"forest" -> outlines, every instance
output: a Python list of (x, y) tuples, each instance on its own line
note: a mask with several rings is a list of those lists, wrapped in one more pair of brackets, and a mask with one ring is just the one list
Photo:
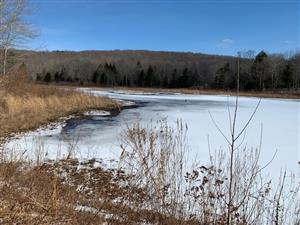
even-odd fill
[(208, 88), (230, 90), (236, 88), (236, 81), (238, 66), (240, 71), (240, 90), (298, 90), (300, 83), (300, 55), (298, 51), (288, 54), (269, 54), (265, 51), (261, 51), (257, 54), (251, 50), (240, 52), (235, 57), (231, 56), (223, 56), (184, 52), (167, 52), (122, 50), (108, 51), (84, 51), (80, 52), (68, 51), (39, 52), (33, 51), (19, 51), (11, 51), (9, 57), (12, 66), (15, 58), (26, 64), (29, 73), (33, 79), (39, 82), (54, 83), (77, 83), (81, 85), (92, 85), (110, 87), (116, 86), (139, 87), (180, 88), (188, 88), (192, 87), (201, 88)]

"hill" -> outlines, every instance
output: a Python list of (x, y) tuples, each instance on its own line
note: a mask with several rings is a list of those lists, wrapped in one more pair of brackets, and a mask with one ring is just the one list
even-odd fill
[[(39, 81), (52, 82), (71, 82), (86, 83), (104, 86), (157, 87), (204, 87), (226, 89), (232, 89), (236, 87), (237, 67), (237, 58), (230, 56), (209, 55), (200, 53), (135, 50), (93, 51), (83, 51), (79, 52), (69, 51), (54, 51), (50, 52), (44, 51), (18, 51), (11, 52), (11, 58), (17, 58), (26, 64), (29, 72), (33, 78)], [(291, 88), (299, 88), (300, 67), (299, 53), (288, 59), (281, 55), (268, 55), (262, 50), (256, 57), (245, 52), (241, 55), (240, 64), (241, 89), (249, 90), (250, 89), (262, 90), (266, 89)]]

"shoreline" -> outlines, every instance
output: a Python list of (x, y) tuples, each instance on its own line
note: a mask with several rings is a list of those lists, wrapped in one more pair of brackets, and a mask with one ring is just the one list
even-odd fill
[[(36, 132), (45, 132), (63, 128), (70, 119), (78, 119), (91, 116), (93, 115), (88, 115), (88, 113), (93, 111), (98, 112), (103, 111), (109, 113), (106, 115), (97, 115), (99, 116), (110, 117), (114, 117), (118, 115), (123, 110), (127, 109), (136, 108), (140, 106), (135, 102), (132, 104), (123, 104), (119, 101), (116, 107), (110, 108), (104, 109), (106, 108), (96, 108), (88, 110), (81, 112), (72, 113), (58, 118), (41, 125), (33, 129), (24, 130), (19, 132), (15, 132), (11, 133), (6, 136), (0, 137), (0, 147), (4, 144), (13, 140), (18, 139), (28, 134)], [(182, 89), (172, 89), (150, 88), (137, 88), (115, 87), (98, 87), (68, 86), (64, 86), (71, 89), (86, 88), (90, 88), (91, 90), (114, 91), (121, 91), (128, 92), (128, 94), (180, 94), (203, 95), (222, 95), (237, 96), (232, 92), (219, 91), (213, 90), (204, 90)], [(277, 99), (282, 99), (291, 100), (300, 99), (296, 96), (293, 97), (289, 96), (291, 98), (284, 98), (287, 96), (270, 95), (270, 93), (255, 93), (241, 92), (240, 95), (242, 97), (249, 97)], [(61, 87), (63, 86), (57, 85)]]
[[(50, 130), (53, 130), (60, 126), (64, 126), (64, 125), (68, 120), (73, 119), (86, 117), (85, 113), (92, 111), (104, 111), (109, 113), (109, 115), (103, 115), (101, 116), (113, 117), (117, 116), (122, 110), (140, 107), (135, 101), (134, 104), (122, 104), (120, 101), (117, 106), (113, 108), (107, 108), (97, 109), (99, 108), (92, 109), (82, 112), (73, 113), (58, 118), (41, 125), (33, 129), (24, 130), (19, 132), (13, 132), (5, 136), (0, 137), (0, 147), (7, 142), (31, 132)], [(83, 88), (90, 88), (91, 90), (114, 91), (122, 91), (127, 92), (130, 94), (180, 94), (203, 95), (221, 95), (236, 96), (235, 92), (212, 90), (185, 89), (175, 88), (177, 89), (154, 88), (138, 88), (116, 87), (112, 87), (80, 86), (70, 86), (68, 85), (64, 87), (72, 89)], [(291, 100), (300, 99), (300, 97), (295, 95), (282, 95), (277, 93), (261, 92), (240, 92), (239, 96), (244, 97), (268, 98), (273, 99), (284, 99)], [(54, 85), (52, 86), (62, 87), (61, 85)]]
[[(105, 90), (117, 90), (128, 91), (134, 93), (140, 92), (141, 93), (145, 93), (166, 94), (181, 94), (202, 95), (221, 95), (236, 96), (236, 92), (230, 91), (219, 90), (191, 89), (172, 89), (150, 88), (137, 88), (115, 87), (99, 87), (100, 89)], [(300, 99), (300, 92), (298, 93), (285, 93), (259, 92), (249, 92), (241, 91), (238, 96), (245, 97), (270, 98), (279, 99)]]
[(72, 114), (62, 117), (58, 118), (58, 119), (53, 121), (46, 124), (43, 124), (38, 127), (34, 129), (30, 129), (25, 131), (16, 132), (12, 133), (5, 137), (0, 137), (0, 148), (7, 143), (21, 138), (27, 135), (28, 135), (41, 132), (49, 132), (49, 133), (56, 130), (60, 130), (66, 126), (68, 121), (72, 119), (80, 119), (86, 117), (90, 117), (90, 115), (86, 115), (84, 114), (91, 111), (106, 112), (109, 114), (105, 115), (100, 115), (98, 116), (109, 117), (114, 117), (120, 114), (121, 111), (127, 109), (135, 108), (140, 107), (136, 104), (132, 104), (134, 105), (122, 105), (118, 107), (105, 109), (98, 109), (90, 110), (83, 112)]
[[(202, 95), (223, 95), (236, 96), (236, 91), (230, 91), (214, 89), (187, 88), (157, 88), (139, 87), (135, 87), (113, 86), (109, 87), (89, 85), (58, 84), (54, 84), (53, 86), (71, 88), (88, 88), (102, 90), (106, 91), (109, 90), (119, 90), (126, 91), (134, 93), (151, 93), (160, 94), (158, 93), (165, 94), (181, 94)], [(281, 91), (240, 91), (238, 96), (245, 97), (269, 98), (280, 99), (300, 99), (300, 90), (295, 92)]]
[(3, 139), (16, 135), (14, 134), (35, 130), (41, 127), (46, 126), (51, 123), (56, 122), (71, 115), (79, 115), (87, 111), (94, 110), (104, 110), (119, 109), (121, 105), (117, 102), (111, 99), (104, 97), (98, 97), (82, 93), (73, 89), (62, 88), (51, 86), (42, 86), (29, 84), (25, 84), (18, 88), (18, 92), (10, 89), (0, 92), (1, 101), (0, 108), (0, 123), (1, 127), (0, 134), (0, 143)]

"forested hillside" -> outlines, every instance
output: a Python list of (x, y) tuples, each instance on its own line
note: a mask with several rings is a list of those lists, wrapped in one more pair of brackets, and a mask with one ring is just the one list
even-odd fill
[[(122, 51), (116, 50), (114, 51), (84, 51), (80, 52), (64, 51), (44, 52), (22, 51), (10, 52), (11, 64), (14, 62), (14, 58), (18, 58), (26, 64), (28, 70), (34, 79), (41, 82), (76, 82), (82, 84), (89, 84), (103, 86), (158, 87), (178, 88), (189, 87), (232, 89), (236, 86), (237, 64), (237, 57), (223, 56), (189, 53), (166, 52), (144, 51), (136, 51), (130, 50)], [(255, 90), (296, 89), (299, 87), (300, 69), (300, 54), (297, 53), (289, 57), (279, 54), (275, 54), (269, 55), (263, 51), (255, 55), (253, 51), (249, 51), (240, 53), (240, 88), (243, 90)]]

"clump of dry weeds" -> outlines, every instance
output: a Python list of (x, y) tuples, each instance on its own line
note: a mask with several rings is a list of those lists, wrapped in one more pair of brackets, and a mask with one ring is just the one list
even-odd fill
[(128, 202), (124, 202), (124, 196), (130, 196), (130, 202), (136, 201), (140, 203), (145, 202), (149, 199), (145, 190), (129, 188), (126, 184), (132, 177), (117, 169), (105, 169), (101, 161), (93, 159), (80, 162), (75, 159), (68, 159), (70, 160), (48, 161), (38, 166), (34, 166), (24, 162), (8, 162), (0, 164), (0, 220), (1, 224), (54, 224), (59, 225), (66, 224), (71, 225), (78, 224), (82, 225), (103, 224), (121, 224), (126, 225), (147, 223), (154, 224), (163, 221), (168, 221), (168, 224), (175, 224), (176, 219), (172, 217), (167, 217), (157, 212), (146, 209), (137, 209), (133, 207)]
[[(164, 123), (159, 126), (143, 126), (136, 124), (129, 126), (123, 136), (122, 154), (120, 160), (121, 168), (130, 174), (134, 175), (128, 182), (129, 187), (133, 189), (141, 188), (148, 193), (147, 197), (144, 202), (130, 202), (132, 196), (123, 196), (123, 199), (136, 209), (147, 209), (160, 214), (159, 224), (190, 224), (247, 225), (253, 224), (260, 225), (283, 225), (287, 224), (298, 225), (300, 221), (300, 206), (299, 201), (300, 185), (293, 175), (283, 173), (276, 186), (277, 180), (267, 180), (262, 172), (265, 166), (259, 166), (260, 149), (255, 150), (244, 148), (238, 149), (233, 156), (224, 150), (213, 156), (208, 164), (192, 166), (190, 170), (186, 160), (187, 149), (185, 135), (187, 128), (179, 121), (175, 129)], [(166, 218), (177, 218), (171, 223)], [(228, 222), (228, 210), (232, 220)], [(234, 164), (231, 171), (231, 162), (233, 158)], [(233, 189), (229, 188), (231, 182)]]

